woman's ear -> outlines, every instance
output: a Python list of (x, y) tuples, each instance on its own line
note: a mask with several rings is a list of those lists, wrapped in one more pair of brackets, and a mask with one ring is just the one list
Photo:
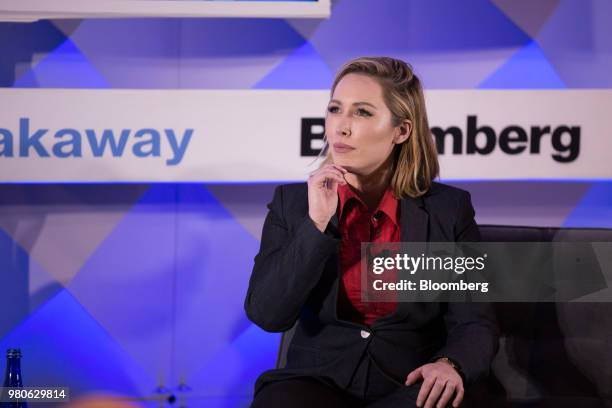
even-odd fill
[(400, 144), (406, 141), (410, 136), (412, 128), (412, 122), (409, 120), (404, 120), (401, 124), (396, 127), (397, 131), (395, 136), (394, 137), (394, 143), (399, 144)]

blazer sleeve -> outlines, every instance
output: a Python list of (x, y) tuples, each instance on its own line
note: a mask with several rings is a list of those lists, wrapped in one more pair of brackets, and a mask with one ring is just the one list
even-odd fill
[(254, 265), (247, 292), (244, 305), (247, 316), (254, 323), (268, 332), (279, 332), (287, 330), (293, 326), (303, 306), (312, 290), (320, 280), (327, 260), (338, 248), (339, 239), (319, 231), (307, 213), (296, 225), (290, 228), (285, 217), (285, 211), (289, 211), (284, 202), (284, 186), (277, 186), (272, 202), (268, 206), (269, 211), (263, 226), (260, 249), (255, 258)]
[[(446, 357), (454, 361), (460, 366), (466, 385), (471, 384), (488, 375), (490, 365), (498, 349), (499, 333), (494, 311), (490, 303), (478, 302), (457, 303), (447, 303), (448, 308), (444, 318), (447, 331), (447, 338), (445, 346), (434, 355), (433, 361), (441, 357)], [(475, 213), (471, 201), (469, 193), (464, 192), (459, 204), (460, 212), (455, 227), (455, 241), (475, 242), (480, 241), (480, 235), (474, 217)]]

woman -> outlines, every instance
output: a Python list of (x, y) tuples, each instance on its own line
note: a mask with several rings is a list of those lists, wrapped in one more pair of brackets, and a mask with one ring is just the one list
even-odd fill
[(420, 406), (431, 407), (460, 406), (466, 386), (485, 376), (497, 348), (497, 331), (491, 311), (485, 304), (454, 303), (362, 302), (360, 295), (360, 242), (478, 241), (479, 237), (469, 194), (463, 190), (433, 182), (438, 173), (437, 155), (430, 133), (420, 81), (405, 62), (387, 57), (355, 59), (344, 65), (334, 79), (325, 122), (327, 156), (321, 167), (310, 175), (307, 183), (283, 185), (276, 189), (263, 229), (260, 251), (257, 255), (245, 302), (247, 316), (264, 330), (278, 333), (298, 324), (288, 352), (286, 368), (264, 372), (256, 382), (253, 407), (315, 407), (335, 406), (399, 407)]

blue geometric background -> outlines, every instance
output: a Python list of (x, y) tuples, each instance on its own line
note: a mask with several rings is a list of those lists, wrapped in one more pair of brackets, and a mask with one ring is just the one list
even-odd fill
[[(246, 319), (242, 306), (268, 203), (275, 183), (233, 184), (168, 183), (164, 184), (0, 184), (0, 351), (12, 346), (22, 348), (24, 380), (28, 385), (69, 385), (76, 396), (97, 390), (137, 397), (152, 396), (159, 385), (175, 390), (183, 382), (190, 388), (191, 406), (224, 407), (248, 406), (257, 374), (274, 365), (279, 336), (263, 332)], [(605, 0), (483, 1), (342, 0), (333, 2), (332, 17), (327, 20), (293, 19), (153, 19), (46, 21), (27, 24), (0, 23), (0, 86), (22, 88), (255, 89), (329, 89), (335, 72), (346, 59), (361, 55), (390, 55), (410, 61), (428, 89), (527, 89), (612, 88), (612, 28), (606, 16), (612, 15), (612, 3)], [(499, 182), (471, 181), (452, 183), (471, 192), (479, 223), (567, 226), (612, 227), (612, 180), (560, 181), (524, 180)]]

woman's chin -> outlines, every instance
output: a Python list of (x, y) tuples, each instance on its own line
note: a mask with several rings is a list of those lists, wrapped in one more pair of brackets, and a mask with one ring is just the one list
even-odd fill
[(335, 162), (333, 163), (343, 168), (348, 171), (348, 173), (354, 174), (357, 175), (361, 175), (362, 173), (361, 169), (353, 164), (340, 161), (341, 162)]
[(363, 175), (368, 175), (371, 171), (371, 169), (369, 170), (362, 165), (360, 165), (353, 160), (348, 160), (347, 158), (339, 157), (332, 157), (332, 163), (342, 167), (348, 171), (348, 172), (353, 174), (362, 176)]
[(337, 165), (345, 168), (348, 170), (349, 167), (355, 168), (353, 161), (351, 160), (347, 160), (346, 158), (342, 157), (332, 157), (333, 159), (333, 163)]
[(354, 172), (352, 171), (355, 170), (355, 166), (350, 162), (346, 160), (334, 160), (333, 162), (334, 164), (342, 167), (348, 171), (350, 172)]

